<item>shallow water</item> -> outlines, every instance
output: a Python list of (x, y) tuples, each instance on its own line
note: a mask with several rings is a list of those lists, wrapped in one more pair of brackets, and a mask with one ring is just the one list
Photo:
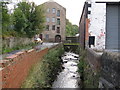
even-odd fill
[(64, 70), (63, 68), (62, 72), (60, 72), (58, 76), (57, 77), (57, 78), (54, 82), (52, 88), (79, 88), (78, 83), (79, 79), (80, 81), (79, 77), (80, 77), (77, 71), (78, 69), (77, 64), (79, 60), (78, 57), (79, 56), (73, 53), (68, 52), (67, 54), (66, 52), (62, 58), (63, 62), (64, 62), (62, 66), (63, 66)]

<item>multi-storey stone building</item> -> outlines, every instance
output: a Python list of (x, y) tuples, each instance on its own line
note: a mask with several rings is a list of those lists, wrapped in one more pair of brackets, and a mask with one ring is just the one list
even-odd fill
[(51, 0), (50, 1), (43, 3), (44, 9), (45, 9), (46, 23), (45, 22), (46, 27), (44, 31), (42, 32), (41, 37), (43, 40), (44, 41), (45, 41), (60, 42), (65, 40), (65, 35), (66, 21), (66, 9), (57, 3)]

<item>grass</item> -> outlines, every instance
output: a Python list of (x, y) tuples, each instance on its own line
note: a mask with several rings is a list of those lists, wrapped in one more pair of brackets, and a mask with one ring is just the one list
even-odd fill
[(43, 60), (41, 60), (36, 64), (34, 65), (30, 71), (30, 72), (27, 78), (23, 84), (22, 84), (21, 88), (51, 88), (52, 86), (52, 82), (55, 80), (58, 73), (61, 67), (61, 60), (60, 58), (61, 56), (64, 52), (64, 50), (62, 46), (59, 47), (55, 48), (54, 48), (48, 51), (50, 52), (46, 53), (48, 54), (44, 56)]
[(12, 48), (4, 48), (3, 46), (2, 50), (2, 54), (11, 52), (17, 50), (26, 49), (30, 49), (37, 44), (33, 43), (29, 43), (31, 44), (23, 45), (19, 45)]

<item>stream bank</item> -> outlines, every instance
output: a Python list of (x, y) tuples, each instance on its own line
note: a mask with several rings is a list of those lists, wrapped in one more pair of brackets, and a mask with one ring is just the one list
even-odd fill
[(62, 62), (61, 64), (61, 58), (60, 58), (63, 54), (64, 53), (64, 49), (62, 45), (60, 45), (56, 47), (50, 49), (47, 54), (46, 54), (42, 60), (38, 60), (40, 61), (34, 65), (33, 66), (31, 69), (27, 78), (23, 83), (21, 87), (22, 88), (42, 88), (40, 89), (45, 88), (50, 88), (52, 87), (52, 83), (56, 78), (56, 77), (58, 74), (59, 71), (60, 73), (61, 67)]

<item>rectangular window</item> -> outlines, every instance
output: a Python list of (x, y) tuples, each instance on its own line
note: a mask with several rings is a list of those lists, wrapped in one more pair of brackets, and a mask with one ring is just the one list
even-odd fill
[(49, 31), (49, 25), (46, 25), (46, 30)]
[(49, 38), (49, 34), (46, 34), (46, 40), (50, 39)]
[(88, 4), (88, 7), (91, 7), (91, 4)]
[(50, 18), (46, 18), (46, 21), (49, 22), (50, 22)]
[(48, 14), (50, 12), (50, 8), (48, 8), (47, 10)]
[(55, 22), (55, 18), (52, 18), (52, 22)]
[(88, 14), (91, 14), (91, 11), (88, 11)]
[(52, 30), (55, 30), (55, 25), (52, 25)]
[(60, 27), (57, 27), (57, 33), (60, 33)]
[(89, 36), (89, 46), (91, 49), (91, 45), (95, 45), (95, 36)]
[(58, 17), (57, 21), (57, 25), (60, 25), (60, 19)]
[(56, 11), (56, 9), (54, 7), (52, 10), (52, 13), (55, 13)]
[(57, 16), (60, 17), (60, 10), (57, 10)]

